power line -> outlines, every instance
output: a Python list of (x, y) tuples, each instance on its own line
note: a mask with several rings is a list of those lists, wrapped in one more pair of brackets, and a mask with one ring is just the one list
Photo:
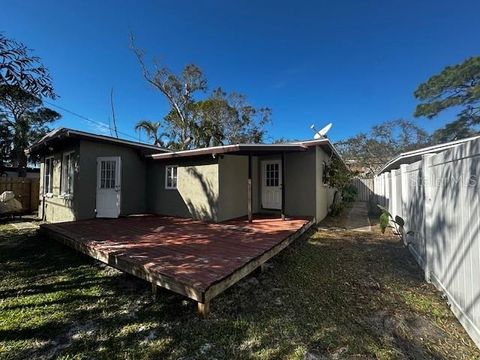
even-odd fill
[[(110, 130), (110, 125), (109, 125), (105, 123), (94, 120), (75, 112), (45, 100), (43, 100), (43, 102), (49, 105), (57, 108), (63, 111), (75, 116), (84, 120), (92, 123), (98, 126), (100, 126), (106, 129)], [(129, 134), (121, 132), (122, 131), (117, 131), (118, 133), (122, 135), (133, 139), (137, 142), (139, 140), (135, 137)]]

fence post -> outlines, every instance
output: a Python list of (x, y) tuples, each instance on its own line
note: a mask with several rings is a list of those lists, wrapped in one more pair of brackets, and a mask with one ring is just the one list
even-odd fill
[(396, 180), (397, 170), (391, 170), (391, 174), (390, 179), (391, 183), (390, 200), (391, 198), (390, 205), (390, 212), (395, 219), (396, 214), (397, 215), (398, 215), (397, 210), (397, 187)]
[(426, 154), (422, 156), (422, 183), (419, 185), (423, 187), (424, 202), (423, 206), (424, 216), (423, 236), (424, 238), (425, 250), (424, 277), (427, 282), (431, 282), (431, 278), (432, 256), (432, 242), (433, 240), (431, 236), (432, 230), (432, 192), (435, 180), (433, 178), (430, 168), (433, 154)]
[[(408, 227), (409, 219), (407, 219), (408, 213), (408, 201), (409, 203), (408, 194), (409, 186), (407, 172), (407, 164), (401, 164), (400, 167), (401, 189), (400, 198), (400, 202), (401, 216), (405, 221), (405, 232), (408, 232)], [(408, 245), (408, 235), (404, 235), (403, 239), (404, 245)]]
[(383, 174), (385, 175), (384, 180), (385, 195), (384, 193), (385, 199), (385, 206), (389, 211), (390, 209), (390, 184), (389, 180), (390, 178), (390, 174), (391, 173), (387, 172)]
[(387, 207), (387, 203), (386, 198), (387, 198), (386, 185), (386, 173), (383, 173), (382, 176), (381, 181), (382, 179), (382, 189), (381, 187), (382, 195), (382, 206)]
[(381, 201), (382, 206), (387, 207), (387, 203), (386, 199), (387, 195), (386, 188), (386, 173), (383, 173), (381, 176), (381, 187), (382, 203)]
[(39, 203), (39, 196), (40, 198), (39, 191), (39, 181), (32, 180), (30, 183), (30, 203), (31, 201), (30, 211), (33, 212), (38, 211)]

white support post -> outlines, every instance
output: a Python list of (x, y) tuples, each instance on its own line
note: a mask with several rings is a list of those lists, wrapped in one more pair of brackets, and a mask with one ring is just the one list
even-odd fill
[[(409, 183), (408, 185), (407, 165), (403, 163), (400, 167), (401, 187), (400, 200), (401, 208), (400, 206), (401, 212), (401, 217), (406, 221), (406, 225), (405, 232), (408, 232), (409, 228), (408, 227), (408, 206), (409, 202), (408, 195), (409, 188), (408, 190)], [(404, 234), (403, 241), (406, 246), (408, 242), (408, 236)]]
[(423, 234), (425, 247), (424, 272), (425, 279), (427, 282), (431, 282), (432, 260), (432, 226), (433, 226), (432, 222), (433, 190), (435, 185), (435, 181), (431, 170), (430, 170), (433, 154), (427, 154), (422, 156), (422, 184), (419, 185), (422, 186), (424, 194), (424, 204), (423, 208), (424, 212), (424, 219)]
[(407, 169), (407, 165), (405, 164), (400, 165), (401, 188), (401, 192), (400, 196), (401, 202), (401, 216), (406, 218), (408, 209), (407, 210), (408, 202), (408, 182)]
[(398, 215), (397, 210), (397, 187), (396, 180), (397, 170), (391, 170), (390, 181), (391, 186), (390, 195), (390, 203), (389, 210), (393, 217), (395, 218), (396, 215)]
[(386, 207), (388, 206), (387, 201), (387, 190), (386, 181), (387, 183), (386, 176), (388, 174), (384, 173), (382, 175), (382, 204), (385, 208)]
[(384, 185), (385, 191), (384, 195), (385, 199), (385, 206), (389, 211), (390, 209), (390, 183), (389, 181), (390, 177), (390, 173), (385, 173), (384, 180)]

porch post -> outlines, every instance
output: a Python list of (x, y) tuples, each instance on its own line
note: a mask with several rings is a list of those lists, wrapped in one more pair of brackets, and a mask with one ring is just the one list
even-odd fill
[(197, 312), (200, 318), (207, 318), (210, 312), (210, 301), (205, 301), (204, 303), (198, 302), (197, 303)]
[(250, 224), (253, 220), (252, 219), (252, 157), (251, 153), (249, 153), (248, 158), (248, 191), (247, 189), (248, 194), (247, 195), (248, 199), (247, 204), (248, 202), (248, 220)]
[(282, 220), (285, 220), (285, 171), (285, 152), (282, 152), (281, 155), (281, 216)]

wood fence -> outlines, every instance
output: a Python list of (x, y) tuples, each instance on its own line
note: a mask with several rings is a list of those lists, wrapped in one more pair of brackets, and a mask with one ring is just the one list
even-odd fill
[(412, 232), (405, 236), (404, 241), (424, 271), (426, 280), (431, 282), (447, 295), (452, 310), (474, 341), (480, 348), (480, 140), (476, 139), (436, 154), (424, 154), (422, 160), (411, 164), (400, 165), (400, 169), (383, 173), (375, 178), (375, 193), (377, 202), (387, 207), (393, 216), (398, 215), (405, 219), (405, 233)]
[(13, 191), (15, 195), (15, 198), (21, 202), (24, 213), (31, 213), (38, 210), (39, 202), (39, 192), (40, 178), (31, 178), (9, 177), (0, 177), (0, 194), (6, 191)]
[(353, 186), (357, 189), (357, 201), (368, 201), (370, 196), (373, 192), (374, 186), (374, 179), (370, 178), (354, 178), (352, 182)]

